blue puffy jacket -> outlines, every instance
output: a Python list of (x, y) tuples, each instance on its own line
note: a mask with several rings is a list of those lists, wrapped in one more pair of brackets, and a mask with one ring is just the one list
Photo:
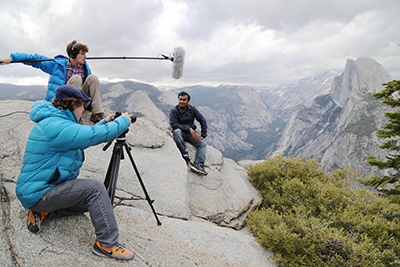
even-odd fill
[[(46, 100), (52, 102), (50, 101), (54, 98), (56, 89), (60, 86), (66, 84), (66, 65), (68, 61), (68, 58), (62, 55), (55, 56), (53, 60), (43, 55), (37, 54), (30, 54), (17, 52), (15, 53), (11, 53), (12, 62), (20, 62), (26, 65), (29, 65), (35, 68), (39, 68), (44, 72), (50, 75), (48, 82), (48, 89), (46, 95)], [(85, 60), (84, 66), (86, 69), (86, 76), (92, 75), (92, 73), (86, 61)], [(27, 60), (32, 60), (32, 62), (23, 62)], [(44, 60), (46, 61), (39, 61)]]
[(84, 154), (83, 149), (114, 139), (127, 130), (130, 124), (129, 119), (124, 116), (120, 116), (113, 121), (106, 123), (104, 119), (97, 124), (93, 126), (82, 125), (78, 123), (74, 114), (71, 110), (61, 110), (54, 107), (47, 101), (42, 100), (34, 103), (30, 115), (31, 120), (35, 122), (26, 145), (22, 169), (17, 181), (16, 190), (17, 197), (25, 208), (29, 208), (35, 204), (49, 191), (58, 184), (68, 180), (72, 180), (77, 178), (84, 159)]

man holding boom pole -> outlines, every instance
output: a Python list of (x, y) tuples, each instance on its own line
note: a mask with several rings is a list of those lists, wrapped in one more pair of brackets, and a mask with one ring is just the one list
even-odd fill
[(0, 59), (0, 65), (9, 64), (13, 62), (19, 62), (37, 68), (50, 75), (48, 83), (48, 87), (46, 95), (46, 100), (51, 102), (55, 95), (55, 92), (58, 87), (62, 85), (68, 84), (80, 89), (88, 96), (92, 99), (92, 104), (86, 109), (91, 110), (92, 114), (90, 120), (95, 123), (104, 118), (104, 113), (101, 102), (102, 95), (100, 89), (100, 82), (97, 76), (93, 75), (86, 60), (86, 54), (89, 50), (87, 45), (84, 45), (74, 40), (67, 45), (66, 50), (68, 57), (61, 55), (56, 56), (53, 60), (43, 55), (22, 53), (21, 52), (11, 53), (10, 57), (6, 58)]

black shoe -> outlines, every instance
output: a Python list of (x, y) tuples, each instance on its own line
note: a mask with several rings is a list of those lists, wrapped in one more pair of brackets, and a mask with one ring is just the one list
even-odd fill
[(208, 174), (205, 170), (203, 166), (200, 164), (192, 164), (191, 166), (190, 164), (190, 169), (195, 172), (203, 175), (207, 175)]
[(190, 163), (190, 159), (188, 154), (186, 154), (182, 155), (182, 156), (188, 166)]

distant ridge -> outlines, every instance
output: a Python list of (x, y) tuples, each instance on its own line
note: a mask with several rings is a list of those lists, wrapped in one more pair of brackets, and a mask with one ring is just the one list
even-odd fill
[[(223, 155), (236, 161), (245, 160), (262, 160), (271, 155), (280, 154), (290, 157), (315, 158), (327, 172), (350, 165), (367, 177), (378, 172), (366, 164), (366, 157), (371, 154), (383, 153), (377, 148), (380, 142), (373, 133), (384, 123), (383, 112), (378, 101), (371, 96), (372, 92), (382, 90), (382, 83), (391, 79), (390, 75), (376, 60), (369, 58), (360, 58), (355, 60), (347, 59), (344, 71), (329, 71), (316, 76), (303, 79), (294, 84), (285, 84), (274, 87), (262, 87), (256, 88), (240, 85), (226, 85), (212, 86), (196, 85), (163, 90), (149, 84), (130, 81), (102, 84), (103, 104), (105, 108), (122, 111), (127, 110), (136, 116), (145, 118), (168, 129), (168, 112), (177, 102), (177, 92), (188, 91), (192, 97), (191, 104), (195, 105), (206, 116), (209, 127), (209, 135), (206, 140), (208, 144), (218, 149)], [(34, 100), (43, 98), (46, 90), (44, 86), (19, 86), (0, 84), (0, 99), (17, 99)], [(365, 129), (361, 133), (355, 130)]]

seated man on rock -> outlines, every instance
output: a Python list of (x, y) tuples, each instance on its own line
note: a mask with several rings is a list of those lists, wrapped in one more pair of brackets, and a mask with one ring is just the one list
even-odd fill
[[(206, 143), (204, 139), (207, 135), (207, 121), (197, 108), (189, 104), (190, 100), (190, 95), (185, 92), (180, 92), (178, 95), (178, 105), (172, 108), (169, 115), (169, 122), (173, 132), (173, 137), (176, 144), (186, 162), (190, 165), (191, 170), (200, 174), (207, 175), (207, 173), (204, 168), (204, 164), (206, 157)], [(196, 156), (193, 164), (190, 163), (190, 159), (185, 144), (185, 140), (196, 147)], [(201, 134), (197, 136), (196, 129), (195, 120), (199, 121), (201, 128)]]

